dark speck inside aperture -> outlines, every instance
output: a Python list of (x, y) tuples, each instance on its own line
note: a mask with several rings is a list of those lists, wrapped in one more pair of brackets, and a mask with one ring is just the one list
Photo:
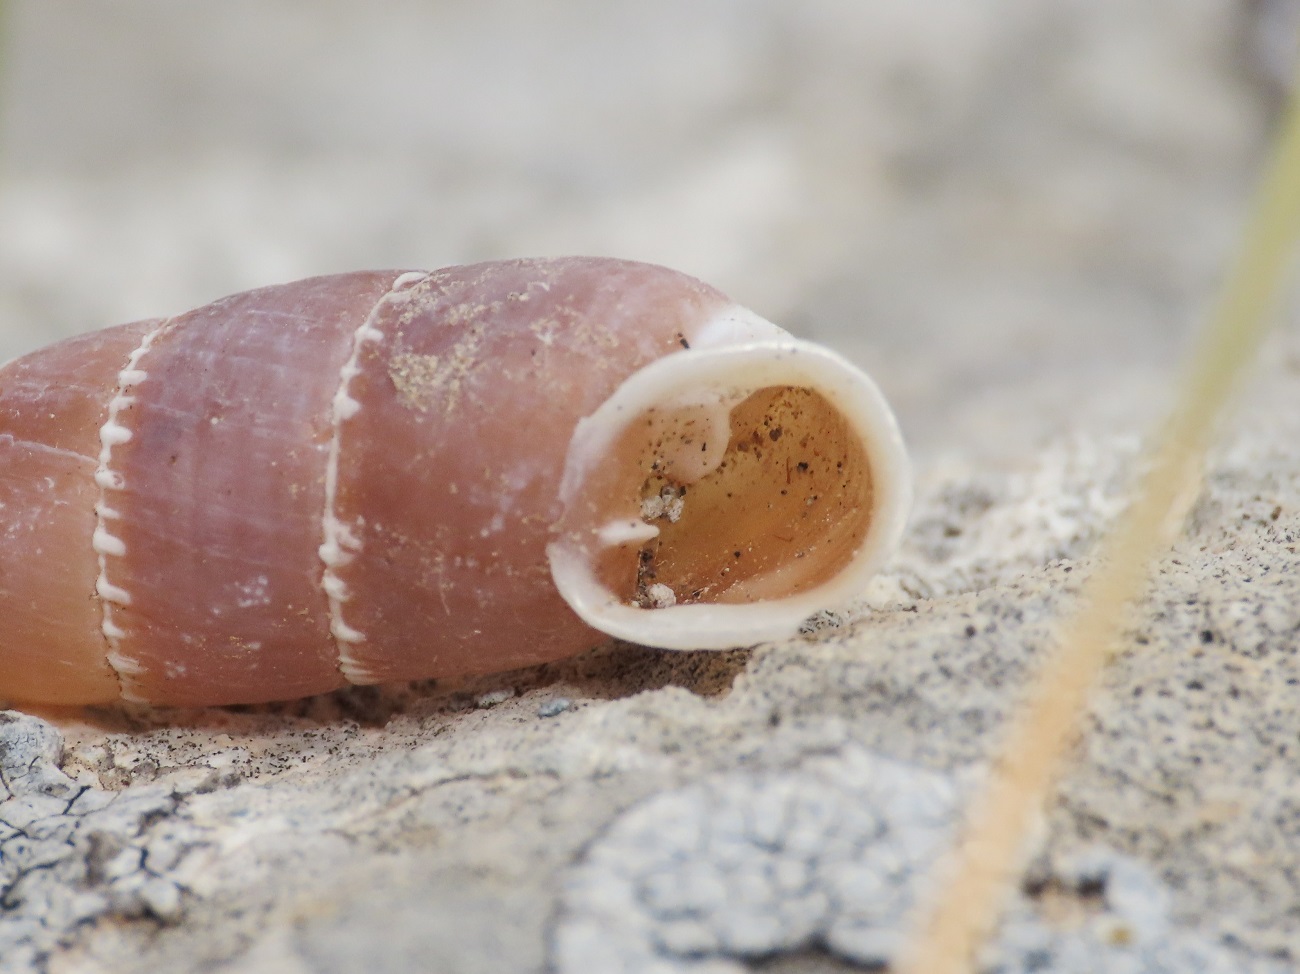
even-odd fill
[(774, 442), (779, 440), (782, 434), (782, 430), (781, 427), (775, 427), (769, 431), (769, 438)]

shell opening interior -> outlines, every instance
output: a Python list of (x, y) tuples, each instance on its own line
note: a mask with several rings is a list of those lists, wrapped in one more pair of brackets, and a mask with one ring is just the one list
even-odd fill
[(698, 603), (741, 604), (795, 595), (817, 587), (839, 574), (853, 559), (871, 528), (873, 483), (867, 450), (844, 416), (818, 391), (795, 385), (774, 385), (744, 392), (707, 394), (646, 410), (623, 429), (598, 484), (591, 484), (600, 543), (593, 567), (595, 578), (624, 604), (651, 609)]

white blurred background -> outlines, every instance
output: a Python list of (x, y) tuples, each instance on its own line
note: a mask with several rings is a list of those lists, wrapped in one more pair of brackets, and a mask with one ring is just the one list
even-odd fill
[(876, 374), (918, 450), (1010, 451), (1067, 427), (1079, 411), (1129, 426), (1171, 369), (1221, 275), (1294, 51), (1295, 4), (1274, 0), (566, 0), (382, 0), (365, 4), (343, 0), (7, 0), (0, 70), (0, 359), (91, 327), (180, 311), (229, 292), (317, 273), (371, 267), (427, 267), (506, 256), (589, 252), (655, 261), (699, 275), (789, 329), (840, 348)]

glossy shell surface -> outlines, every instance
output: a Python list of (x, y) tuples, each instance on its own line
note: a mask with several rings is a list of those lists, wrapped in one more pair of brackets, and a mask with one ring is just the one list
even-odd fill
[[(871, 381), (837, 356), (801, 343), (691, 277), (649, 265), (593, 257), (496, 262), (425, 272), (368, 272), (316, 278), (230, 296), (187, 314), (89, 333), (10, 362), (0, 377), (0, 697), (30, 702), (95, 703), (119, 698), (180, 705), (247, 703), (304, 696), (347, 685), (504, 670), (574, 654), (610, 635), (671, 648), (730, 646), (787, 635), (813, 610), (850, 599), (897, 538), (906, 508), (906, 462), (893, 420)], [(832, 455), (853, 477), (820, 473), (810, 494), (807, 472)], [(762, 540), (775, 532), (793, 539), (778, 551)]]

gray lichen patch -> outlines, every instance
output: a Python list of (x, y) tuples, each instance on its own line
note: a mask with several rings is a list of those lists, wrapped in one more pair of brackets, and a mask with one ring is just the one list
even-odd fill
[[(553, 941), (553, 963), (559, 974), (614, 970), (628, 974), (742, 974), (820, 956), (818, 970), (883, 969), (899, 958), (912, 909), (937, 874), (932, 869), (953, 838), (960, 793), (949, 777), (852, 748), (810, 759), (795, 771), (717, 776), (652, 797), (628, 810), (597, 838), (565, 879)], [(1283, 974), (1285, 964), (1228, 949), (1214, 934), (1173, 922), (1174, 893), (1143, 862), (1097, 846), (1052, 868), (1043, 863), (1014, 897), (1002, 926), (980, 955), (981, 974), (1092, 974), (1101, 970), (1118, 974)]]
[(864, 965), (881, 965), (890, 958), (922, 875), (949, 832), (955, 807), (955, 791), (947, 777), (850, 749), (842, 754), (811, 759), (797, 771), (720, 776), (657, 795), (624, 814), (594, 843), (566, 881), (554, 942), (556, 967), (564, 974), (592, 971), (742, 972), (744, 962), (824, 944), (838, 955)]
[(986, 948), (980, 968), (986, 974), (1092, 974), (1103, 971), (1109, 974), (1284, 974), (1291, 966), (1267, 958), (1242, 956), (1199, 929), (1175, 925), (1170, 918), (1174, 892), (1140, 862), (1107, 849), (1093, 848), (1075, 857), (1056, 873), (1033, 877), (1029, 895), (1017, 897), (993, 942)]
[(184, 793), (172, 787), (144, 786), (114, 793), (76, 782), (59, 769), (64, 744), (58, 732), (42, 720), (11, 712), (0, 712), (0, 969), (8, 971), (36, 970), (78, 928), (105, 918), (142, 919), (155, 923), (174, 924), (183, 918), (188, 892), (175, 876), (178, 867), (208, 836), (183, 816)]

